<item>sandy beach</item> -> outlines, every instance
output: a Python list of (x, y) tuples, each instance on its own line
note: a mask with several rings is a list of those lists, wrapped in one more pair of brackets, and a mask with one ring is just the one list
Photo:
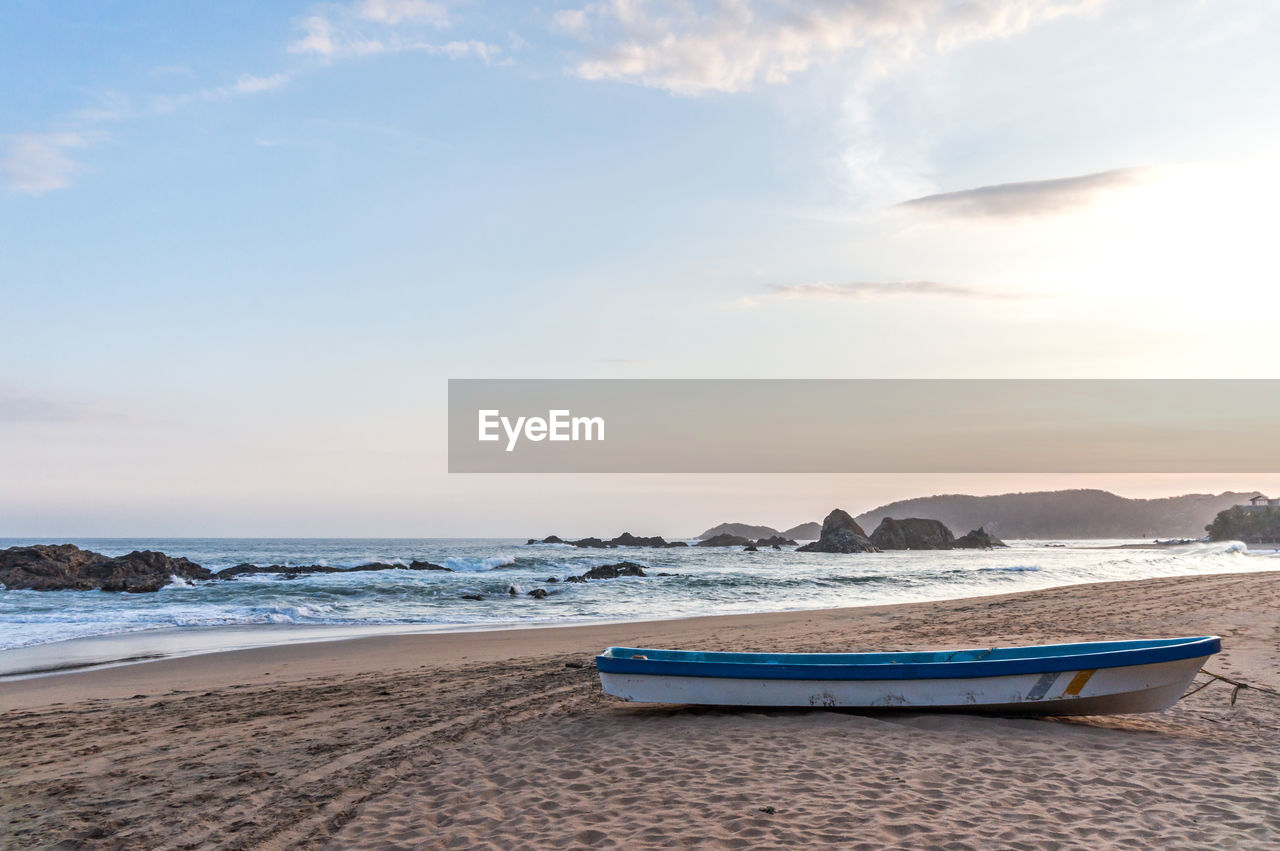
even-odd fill
[(1223, 636), (1224, 652), (1208, 665), (1215, 672), (1274, 689), (1280, 682), (1280, 572), (1116, 582), (935, 603), (566, 628), (377, 637), (219, 653), (0, 683), (0, 836), (5, 847), (144, 848), (707, 846), (945, 847), (950, 848), (1275, 847), (1280, 836), (1280, 698), (1245, 689), (1231, 707), (1230, 688), (1217, 683), (1160, 714), (1067, 720), (819, 711), (761, 711), (627, 705), (601, 694), (590, 658), (607, 644), (790, 651), (910, 649), (1211, 633)]

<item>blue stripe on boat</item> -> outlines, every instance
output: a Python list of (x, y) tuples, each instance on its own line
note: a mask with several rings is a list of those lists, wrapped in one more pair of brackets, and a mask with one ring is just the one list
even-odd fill
[(1121, 667), (1181, 660), (1211, 655), (1220, 651), (1220, 639), (1214, 635), (1188, 638), (1156, 639), (947, 651), (887, 653), (811, 654), (726, 653), (613, 647), (595, 659), (599, 670), (608, 673), (752, 679), (854, 680), (890, 680), (987, 677)]

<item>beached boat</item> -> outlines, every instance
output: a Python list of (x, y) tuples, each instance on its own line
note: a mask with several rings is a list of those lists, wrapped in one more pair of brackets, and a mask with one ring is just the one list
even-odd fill
[(727, 653), (612, 647), (595, 658), (604, 692), (634, 702), (745, 706), (870, 708), (1066, 715), (1135, 713), (1163, 710), (1179, 699), (1209, 656), (1221, 650), (1218, 636), (900, 653)]

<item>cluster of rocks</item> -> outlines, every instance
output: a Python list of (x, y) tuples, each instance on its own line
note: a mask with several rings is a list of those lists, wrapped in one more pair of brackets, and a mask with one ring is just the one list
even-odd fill
[[(174, 580), (231, 580), (245, 575), (276, 574), (291, 578), (304, 575), (392, 570), (451, 571), (449, 567), (418, 560), (406, 564), (372, 563), (348, 568), (323, 565), (292, 566), (240, 564), (215, 573), (182, 557), (176, 558), (154, 551), (135, 551), (123, 556), (110, 557), (68, 544), (11, 547), (0, 551), (0, 586), (15, 590), (97, 590), (134, 593), (156, 592)], [(818, 541), (797, 548), (799, 552), (849, 553), (907, 550), (988, 549), (1006, 545), (981, 527), (958, 538), (940, 521), (920, 518), (895, 519), (886, 517), (869, 536), (846, 511), (835, 509), (824, 520)], [(650, 547), (686, 547), (685, 542), (668, 542), (660, 537), (644, 538), (625, 533), (607, 541), (592, 537), (570, 542), (551, 535), (541, 543), (562, 543), (587, 548)], [(756, 540), (722, 533), (699, 542), (702, 547), (743, 547), (751, 553), (763, 547), (795, 546), (796, 541), (777, 535)], [(591, 569), (580, 576), (569, 576), (564, 582), (582, 582), (626, 576), (646, 576), (640, 566), (628, 561)]]
[(920, 550), (987, 549), (1007, 546), (981, 527), (958, 538), (939, 520), (917, 518), (897, 519), (886, 517), (869, 536), (846, 511), (835, 509), (825, 518), (818, 541), (799, 547), (798, 552), (855, 553), (891, 550)]
[(1003, 541), (987, 532), (981, 526), (977, 529), (955, 539), (954, 548), (981, 549), (1004, 548), (1008, 546)]
[(536, 539), (528, 539), (526, 545), (541, 544), (563, 544), (583, 548), (596, 548), (600, 549), (624, 547), (645, 547), (658, 548), (687, 547), (688, 543), (681, 541), (673, 541), (669, 542), (660, 536), (644, 537), (633, 535), (627, 531), (608, 541), (597, 537), (589, 537), (577, 540), (568, 540), (552, 535), (540, 541)]
[(0, 551), (0, 584), (10, 590), (97, 590), (136, 593), (154, 592), (170, 583), (174, 577), (186, 580), (212, 579), (212, 572), (184, 558), (173, 558), (156, 551), (135, 551), (123, 556), (110, 557), (68, 544), (13, 547)]
[(797, 552), (848, 553), (879, 552), (879, 548), (871, 542), (865, 532), (848, 513), (840, 509), (835, 509), (824, 519), (818, 541), (797, 548)]
[(8, 589), (45, 591), (64, 590), (142, 593), (158, 591), (176, 578), (183, 580), (229, 580), (245, 575), (269, 573), (294, 577), (307, 574), (359, 572), (395, 569), (449, 571), (447, 567), (416, 560), (408, 564), (374, 563), (347, 568), (322, 565), (294, 566), (240, 564), (215, 573), (185, 558), (175, 558), (157, 551), (135, 551), (123, 556), (110, 557), (69, 544), (10, 547), (0, 551), (0, 584)]
[[(609, 549), (623, 547), (640, 547), (663, 548), (686, 547), (690, 545), (683, 541), (667, 541), (661, 536), (644, 537), (625, 532), (617, 537), (607, 540), (596, 537), (589, 537), (576, 540), (563, 539), (555, 535), (542, 539), (528, 539), (525, 545), (544, 544), (561, 544), (584, 548)], [(695, 546), (706, 547), (730, 547), (739, 546), (754, 550), (765, 547), (780, 549), (784, 545), (794, 546), (797, 541), (778, 535), (753, 540), (747, 537), (725, 533), (712, 536), (699, 541)]]
[[(543, 581), (548, 584), (571, 583), (584, 583), (595, 580), (615, 579), (622, 577), (644, 577), (648, 576), (641, 565), (630, 562), (622, 562), (614, 564), (602, 565), (592, 568), (580, 575), (569, 576), (562, 580), (550, 576)], [(526, 592), (526, 595), (538, 599), (545, 599), (550, 592), (542, 588), (536, 588)], [(463, 599), (476, 600), (483, 600), (484, 596), (476, 594), (461, 595)], [(519, 593), (515, 586), (508, 586), (508, 596), (518, 596)], [(670, 573), (658, 573), (659, 578), (679, 575)]]
[(415, 560), (407, 564), (396, 564), (376, 562), (347, 568), (321, 565), (293, 566), (269, 565), (264, 566), (245, 563), (221, 570), (214, 574), (212, 578), (231, 579), (244, 575), (265, 574), (279, 574), (292, 578), (303, 575), (314, 574), (349, 573), (398, 569), (403, 570), (452, 572), (451, 568), (423, 561)]
[(882, 550), (937, 550), (952, 549), (955, 541), (954, 535), (944, 524), (937, 520), (918, 518), (897, 519), (885, 517), (869, 537), (872, 543)]
[(758, 539), (753, 542), (750, 538), (724, 533), (701, 540), (697, 545), (701, 547), (723, 547), (742, 546), (748, 551), (756, 551), (760, 548), (766, 547), (780, 550), (782, 545), (796, 545), (796, 541), (777, 535)]

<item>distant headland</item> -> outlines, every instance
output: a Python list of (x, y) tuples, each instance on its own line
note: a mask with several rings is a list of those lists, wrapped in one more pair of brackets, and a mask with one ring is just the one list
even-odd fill
[[(855, 516), (860, 527), (877, 528), (885, 518), (930, 518), (953, 530), (984, 529), (1005, 539), (1200, 538), (1219, 512), (1250, 502), (1256, 491), (1185, 495), (1152, 499), (1130, 499), (1097, 488), (979, 496), (950, 494), (895, 501)], [(815, 540), (819, 536), (821, 525), (812, 521), (781, 531), (769, 526), (722, 522), (697, 536), (698, 540), (725, 534), (751, 538), (766, 538), (777, 535), (798, 540)]]

